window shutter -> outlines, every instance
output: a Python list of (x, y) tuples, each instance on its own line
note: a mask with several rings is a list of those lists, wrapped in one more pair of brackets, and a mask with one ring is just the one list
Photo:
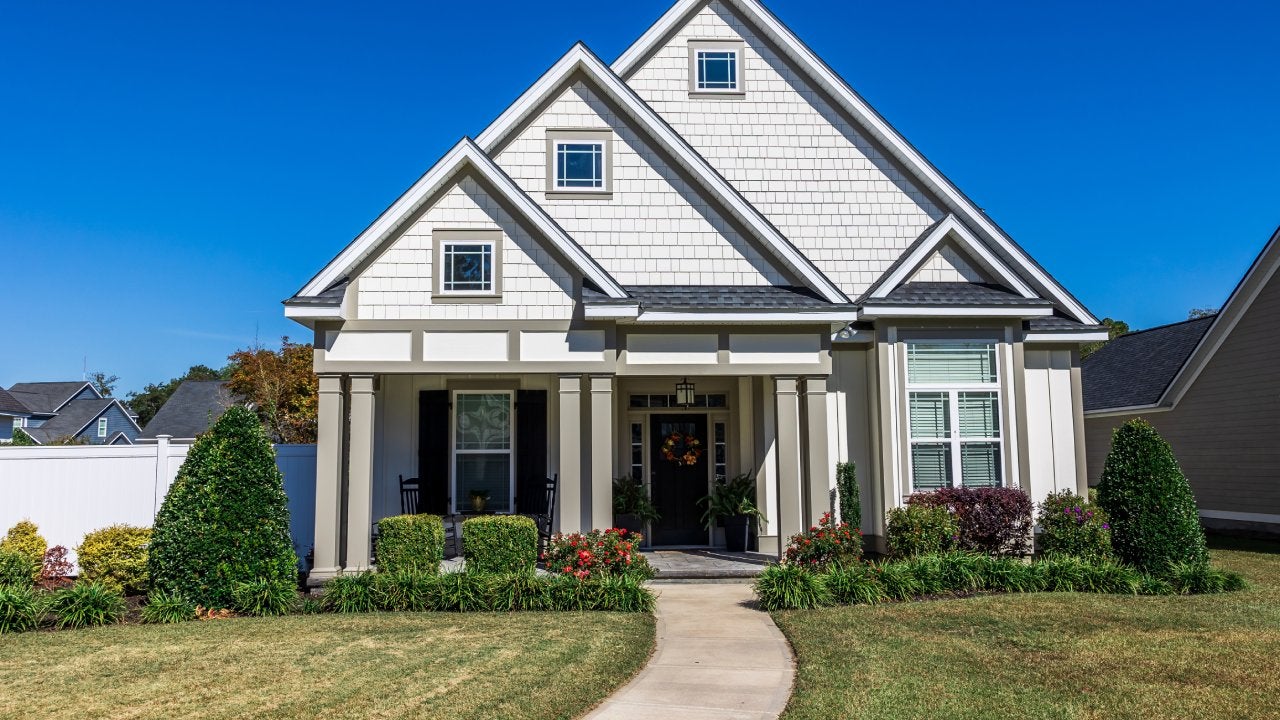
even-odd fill
[(447, 390), (426, 390), (420, 392), (419, 413), (419, 467), (420, 491), (419, 510), (426, 513), (443, 515), (449, 513), (449, 483), (451, 454), (449, 444), (450, 411)]
[(516, 467), (516, 512), (521, 513), (541, 513), (540, 505), (544, 504), (545, 482), (548, 476), (547, 457), (547, 413), (548, 395), (546, 390), (517, 390), (516, 402), (515, 437)]

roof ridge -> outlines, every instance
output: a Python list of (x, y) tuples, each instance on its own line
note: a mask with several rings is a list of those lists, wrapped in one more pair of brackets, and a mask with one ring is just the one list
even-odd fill
[(1200, 321), (1216, 319), (1219, 313), (1215, 313), (1165, 324), (1128, 332), (1114, 338), (1116, 340), (1154, 331), (1161, 330), (1177, 326)]

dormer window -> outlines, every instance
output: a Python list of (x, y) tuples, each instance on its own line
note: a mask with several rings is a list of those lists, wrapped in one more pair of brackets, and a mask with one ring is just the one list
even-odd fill
[(608, 197), (612, 190), (612, 131), (605, 129), (560, 129), (547, 131), (547, 196), (589, 198)]
[(694, 95), (716, 95), (739, 96), (743, 94), (745, 89), (743, 43), (735, 41), (694, 41), (689, 43), (690, 59), (690, 92)]
[(502, 232), (489, 230), (454, 230), (440, 229), (432, 232), (437, 267), (436, 280), (435, 302), (497, 301), (501, 292), (501, 258)]

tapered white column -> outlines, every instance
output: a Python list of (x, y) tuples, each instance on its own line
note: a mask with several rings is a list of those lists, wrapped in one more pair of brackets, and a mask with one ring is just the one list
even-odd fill
[(805, 525), (816, 524), (823, 514), (832, 510), (831, 495), (834, 466), (829, 453), (827, 381), (825, 377), (808, 377), (804, 383), (804, 396), (806, 412), (806, 431), (804, 440), (807, 444), (808, 471), (807, 476), (807, 505)]
[(347, 544), (344, 571), (366, 571), (371, 565), (373, 452), (374, 444), (374, 377), (366, 376), (351, 376), (350, 403), (350, 419), (347, 515)]
[(559, 531), (565, 533), (580, 532), (582, 525), (582, 427), (581, 376), (574, 375), (559, 377), (559, 481), (557, 499), (559, 510)]
[(801, 446), (797, 381), (796, 377), (776, 377), (775, 384), (778, 477), (778, 528), (779, 542), (784, 546), (791, 535), (799, 532), (804, 528), (802, 497), (803, 474), (801, 460)]
[(333, 577), (339, 572), (339, 544), (341, 515), (342, 441), (344, 419), (342, 379), (340, 375), (320, 375), (319, 381), (317, 429), (315, 517), (313, 564), (308, 580), (317, 584)]

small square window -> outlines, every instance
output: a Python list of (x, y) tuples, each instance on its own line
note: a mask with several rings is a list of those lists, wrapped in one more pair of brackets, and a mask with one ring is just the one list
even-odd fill
[(738, 53), (734, 50), (700, 50), (696, 52), (697, 72), (697, 90), (725, 91), (738, 91)]
[(562, 141), (555, 143), (555, 188), (561, 190), (603, 190), (605, 186), (604, 159), (604, 142), (584, 142)]
[(97, 436), (104, 439), (107, 435), (108, 427), (108, 420), (105, 416), (98, 419), (97, 430)]
[(442, 290), (447, 293), (452, 292), (489, 293), (493, 291), (493, 259), (494, 247), (492, 243), (478, 243), (446, 242), (443, 246), (443, 271)]

